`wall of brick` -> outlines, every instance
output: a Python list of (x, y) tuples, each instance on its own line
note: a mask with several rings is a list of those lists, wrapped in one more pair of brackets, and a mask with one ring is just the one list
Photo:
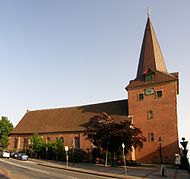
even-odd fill
[[(165, 83), (153, 85), (145, 86), (135, 89), (131, 89), (128, 91), (128, 95), (129, 115), (133, 115), (133, 122), (136, 127), (140, 128), (147, 140), (148, 141), (144, 143), (144, 147), (140, 151), (138, 150), (135, 151), (135, 156), (136, 160), (143, 162), (155, 163), (160, 163), (160, 149), (159, 151), (160, 146), (159, 137), (161, 137), (162, 141), (161, 145), (165, 162), (169, 162), (173, 160), (174, 154), (179, 152), (178, 142), (177, 119), (177, 101), (176, 97), (177, 95), (176, 82), (171, 82), (169, 83)], [(140, 93), (144, 93), (144, 90), (148, 88), (152, 88), (156, 91), (159, 90), (163, 90), (163, 97), (156, 99), (155, 92), (151, 95), (144, 95), (144, 100), (139, 101), (137, 95)], [(153, 111), (153, 119), (147, 119), (147, 111)], [(154, 133), (155, 139), (152, 143), (149, 140), (149, 133)]]
[[(64, 145), (66, 145), (70, 148), (72, 148), (73, 143), (73, 139), (76, 137), (78, 137), (80, 140), (80, 148), (86, 150), (90, 150), (91, 148), (91, 144), (89, 140), (85, 140), (87, 139), (83, 136), (83, 133), (79, 132), (73, 132), (68, 133), (56, 133), (42, 134), (38, 134), (45, 140), (43, 141), (47, 141), (47, 138), (49, 138), (51, 142), (55, 142), (56, 140), (56, 138), (60, 138), (63, 137), (64, 141)], [(10, 150), (14, 150), (14, 140), (17, 139), (18, 139), (17, 150), (22, 150), (24, 145), (23, 146), (24, 140), (24, 138), (29, 139), (29, 143), (30, 143), (30, 139), (31, 135), (11, 135), (10, 139), (9, 140), (9, 144), (8, 149)]]

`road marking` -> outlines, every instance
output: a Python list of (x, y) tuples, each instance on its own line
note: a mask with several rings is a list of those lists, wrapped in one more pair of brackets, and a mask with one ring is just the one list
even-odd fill
[(2, 162), (10, 164), (16, 166), (30, 170), (31, 170), (43, 173), (50, 174), (51, 172), (46, 171), (33, 168), (25, 166), (18, 164), (17, 164), (7, 161), (0, 159), (1, 162), (2, 160)]

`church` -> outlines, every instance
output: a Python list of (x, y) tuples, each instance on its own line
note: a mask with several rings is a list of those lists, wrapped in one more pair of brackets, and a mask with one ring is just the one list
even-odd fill
[(179, 93), (179, 83), (178, 72), (172, 73), (168, 72), (154, 29), (149, 16), (148, 15), (139, 60), (137, 72), (135, 79), (131, 80), (126, 87), (126, 91), (128, 94), (128, 99), (124, 99), (120, 100), (82, 106), (78, 106), (62, 108), (28, 111), (13, 130), (10, 135), (9, 149), (23, 149), (28, 147), (30, 143), (30, 138), (34, 133), (38, 133), (45, 141), (54, 141), (58, 138), (61, 138), (65, 145), (71, 147), (74, 140), (75, 144), (75, 147), (90, 151), (92, 148), (90, 141), (86, 140), (83, 134), (84, 129), (81, 125), (87, 122), (92, 117), (103, 112), (105, 112), (115, 120), (132, 120), (134, 126), (140, 128), (147, 140), (144, 144), (143, 148), (139, 150), (133, 150), (130, 157), (133, 160), (145, 163), (160, 163), (160, 156), (162, 155), (164, 162), (172, 163), (176, 152), (179, 153), (178, 138), (177, 105), (177, 96)]

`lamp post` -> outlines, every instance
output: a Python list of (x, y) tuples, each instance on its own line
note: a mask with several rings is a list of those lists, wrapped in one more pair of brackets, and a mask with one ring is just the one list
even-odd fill
[(124, 148), (125, 150), (125, 145), (126, 144), (122, 143), (123, 152), (123, 156), (124, 166), (124, 171), (125, 175), (127, 173), (126, 164), (125, 155)]
[(75, 138), (73, 138), (72, 148), (73, 160), (73, 167), (74, 165), (74, 158), (75, 154), (74, 156), (75, 146)]
[(160, 158), (160, 163), (163, 164), (163, 160), (162, 151), (162, 139), (163, 138), (159, 137), (159, 144)]
[(47, 158), (48, 150), (48, 146), (46, 146), (46, 161), (47, 163)]
[(66, 166), (68, 166), (68, 158), (69, 160), (68, 153), (68, 148), (69, 150), (68, 146), (65, 146), (66, 156)]
[(187, 148), (188, 141), (185, 141), (185, 139), (183, 136), (182, 140), (183, 141), (179, 143), (183, 146), (183, 147), (181, 159), (181, 167), (185, 169), (188, 169), (189, 171), (190, 167), (187, 156), (188, 151)]

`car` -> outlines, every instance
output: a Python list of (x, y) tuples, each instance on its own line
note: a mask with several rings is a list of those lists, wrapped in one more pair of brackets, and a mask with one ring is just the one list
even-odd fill
[(28, 155), (27, 155), (24, 153), (18, 153), (17, 158), (19, 160), (28, 160)]
[(17, 158), (17, 157), (19, 153), (17, 152), (12, 152), (11, 155), (12, 158)]
[(3, 159), (4, 158), (8, 158), (9, 160), (10, 156), (10, 152), (8, 150), (4, 150), (2, 154)]

